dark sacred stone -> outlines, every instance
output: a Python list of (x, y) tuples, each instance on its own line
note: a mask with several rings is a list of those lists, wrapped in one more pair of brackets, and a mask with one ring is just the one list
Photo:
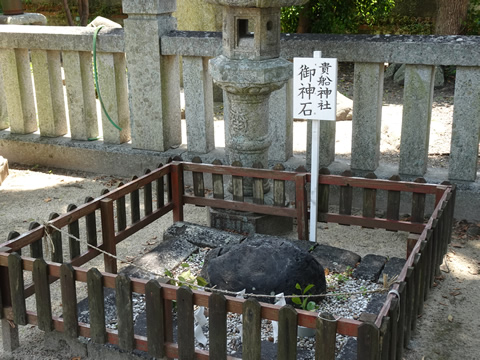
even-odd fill
[(267, 294), (277, 294), (282, 292), (286, 295), (301, 293), (296, 287), (297, 282), (303, 288), (310, 284), (315, 285), (308, 294), (321, 294), (326, 292), (326, 284), (323, 266), (309, 253), (292, 244), (291, 241), (271, 236), (259, 235), (248, 238), (240, 244), (211, 250), (206, 258), (202, 272), (211, 286), (219, 289), (237, 292), (246, 289), (246, 293)]

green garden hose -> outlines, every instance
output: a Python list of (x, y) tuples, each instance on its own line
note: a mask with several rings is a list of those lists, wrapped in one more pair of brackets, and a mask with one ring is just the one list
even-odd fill
[[(99, 84), (98, 79), (97, 65), (96, 52), (96, 46), (97, 38), (99, 31), (105, 26), (103, 25), (99, 26), (95, 30), (93, 38), (93, 56), (94, 76), (94, 80), (96, 89), (101, 106), (104, 113), (109, 121), (114, 127), (120, 131), (123, 129), (117, 125), (111, 118), (108, 113), (106, 109), (101, 96)], [(97, 137), (95, 138), (89, 138), (90, 141), (96, 140), (100, 139)]]

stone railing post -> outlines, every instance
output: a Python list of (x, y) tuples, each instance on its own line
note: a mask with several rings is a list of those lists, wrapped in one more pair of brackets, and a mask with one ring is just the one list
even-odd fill
[(384, 63), (355, 63), (354, 88), (354, 101), (352, 131), (352, 152), (351, 166), (353, 170), (368, 171), (375, 171), (379, 164), (380, 146), (382, 106), (384, 75)]
[(473, 67), (462, 67), (458, 66), (456, 72), (456, 78), (452, 135), (449, 170), (449, 179), (453, 180), (472, 181), (476, 181), (478, 154), (478, 146), (480, 139), (480, 69)]
[(399, 172), (406, 175), (421, 176), (426, 173), (428, 154), (430, 125), (432, 109), (435, 67), (432, 65), (406, 65), (405, 75), (403, 117), (401, 135)]
[(6, 105), (8, 113), (8, 117), (10, 128), (12, 133), (23, 134), (31, 133), (37, 131), (37, 124), (34, 97), (34, 91), (31, 76), (30, 62), (28, 49), (21, 48), (15, 49), (0, 49), (0, 59)]
[(269, 161), (282, 162), (287, 161), (293, 154), (293, 104), (292, 95), (293, 81), (291, 78), (281, 89), (274, 91), (271, 95), (269, 103), (269, 129), (272, 139), (275, 139), (270, 146), (268, 156)]
[(10, 126), (8, 118), (7, 107), (3, 82), (3, 80), (2, 71), (0, 67), (0, 130), (6, 129)]
[(176, 9), (176, 0), (145, 0), (141, 1), (123, 0), (123, 10), (129, 17), (124, 21), (125, 35), (125, 48), (127, 63), (130, 113), (132, 128), (132, 143), (134, 148), (162, 151), (181, 143), (180, 97), (179, 56), (162, 56), (160, 50), (160, 37), (171, 31), (176, 29), (176, 19), (171, 15)]

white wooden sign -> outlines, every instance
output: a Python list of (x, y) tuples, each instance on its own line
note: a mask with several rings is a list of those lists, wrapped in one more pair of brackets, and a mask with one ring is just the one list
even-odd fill
[(325, 120), (336, 121), (336, 116), (337, 74), (338, 63), (336, 58), (328, 58), (315, 57), (311, 58), (294, 58), (294, 118), (300, 119), (321, 120)]

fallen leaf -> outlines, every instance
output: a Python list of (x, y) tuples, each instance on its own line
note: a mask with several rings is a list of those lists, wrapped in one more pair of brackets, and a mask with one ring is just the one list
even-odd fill
[(74, 357), (70, 360), (81, 360), (81, 357)]
[(44, 201), (45, 202), (47, 203), (51, 201), (53, 199), (49, 198), (45, 198)]
[(456, 243), (453, 243), (450, 245), (456, 248), (464, 248), (464, 246), (460, 244)]
[(453, 291), (455, 292), (451, 292), (450, 295), (453, 296), (457, 296), (461, 294), (461, 292), (459, 291)]
[(453, 322), (453, 317), (450, 313), (447, 318), (449, 322)]

